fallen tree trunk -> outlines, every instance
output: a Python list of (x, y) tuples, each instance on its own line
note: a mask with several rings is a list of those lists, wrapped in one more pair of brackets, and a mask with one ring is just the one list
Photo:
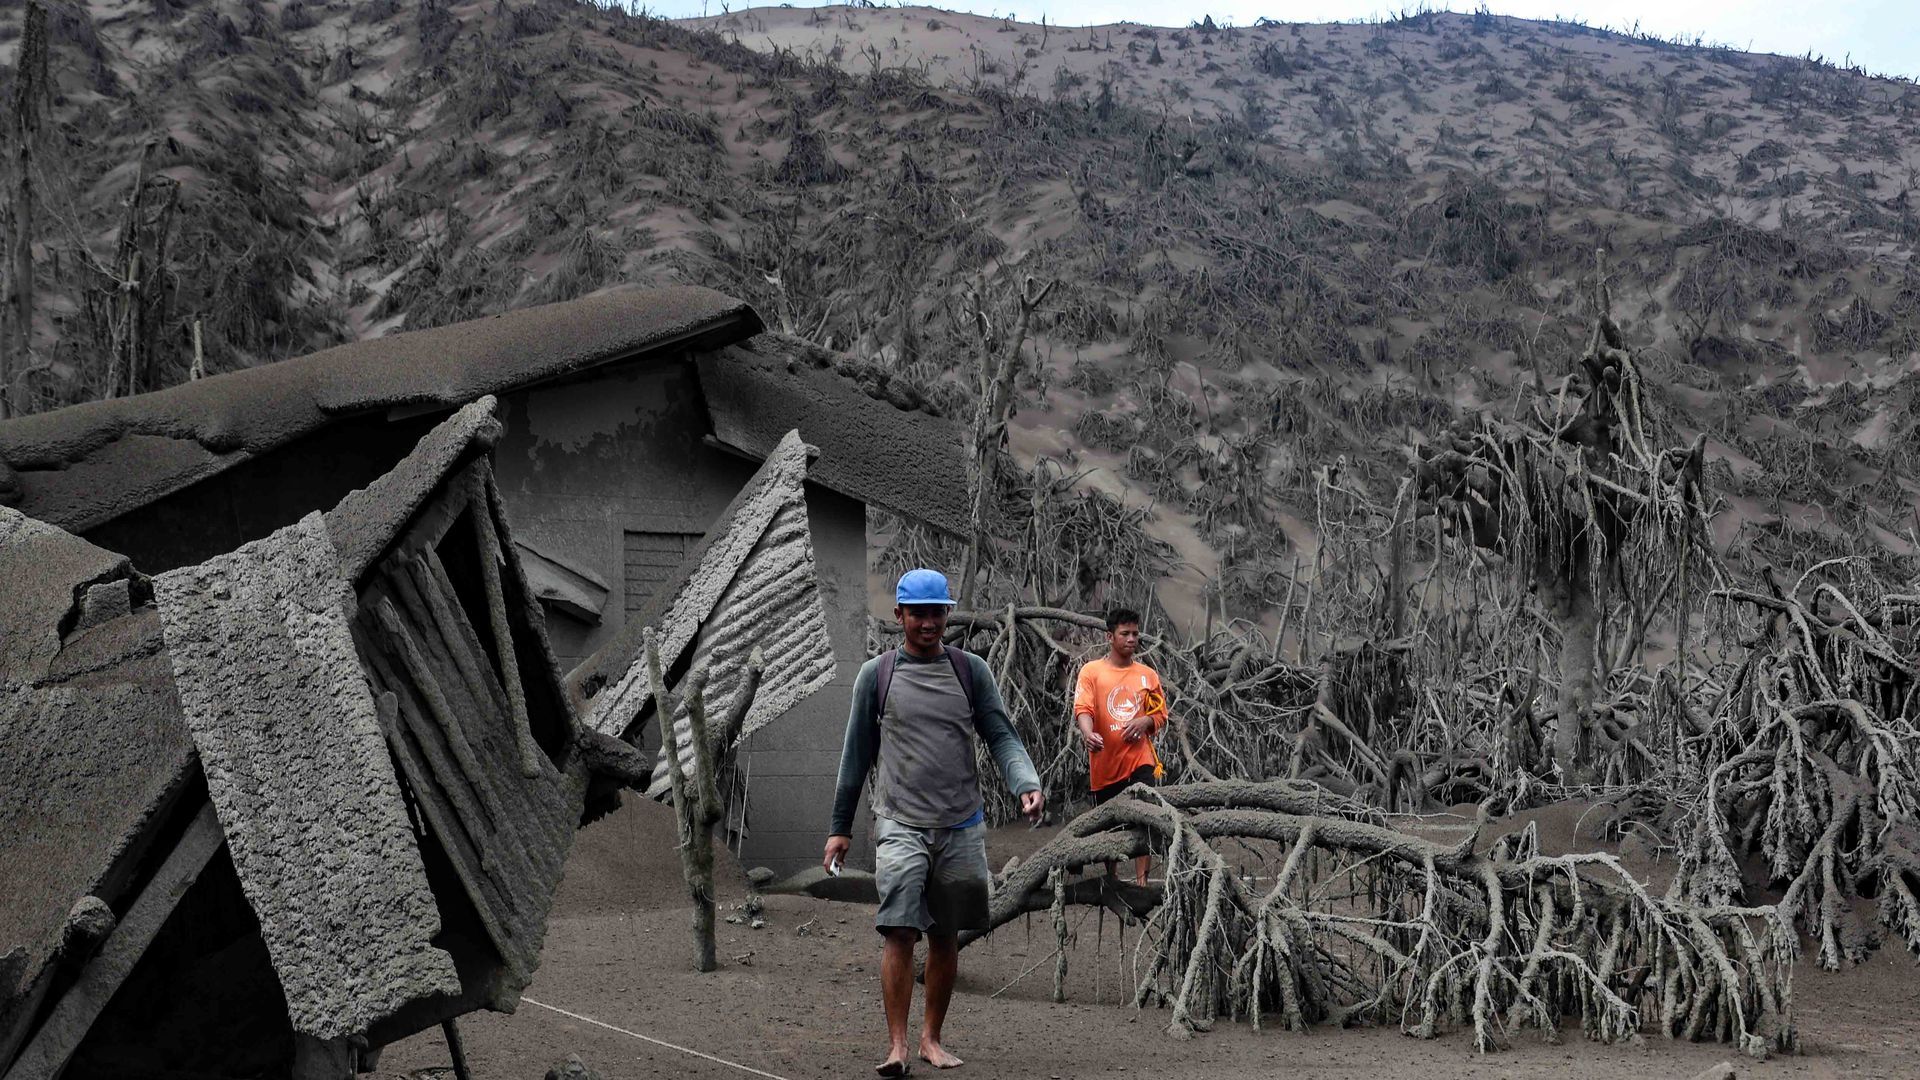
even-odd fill
[[(1444, 1026), (1470, 1026), (1482, 1051), (1501, 1044), (1515, 1028), (1553, 1029), (1576, 1018), (1590, 1036), (1611, 1042), (1650, 1028), (1672, 1037), (1727, 1040), (1753, 1056), (1792, 1047), (1791, 970), (1796, 941), (1775, 910), (1655, 898), (1608, 854), (1541, 856), (1531, 829), (1477, 852), (1478, 830), (1450, 848), (1395, 830), (1363, 806), (1295, 782), (1218, 782), (1153, 789), (1141, 786), (1073, 821), (1054, 840), (1008, 871), (991, 900), (992, 927), (1054, 903), (1050, 874), (1154, 851), (1164, 858), (1166, 884), (1135, 954), (1136, 1005), (1155, 999), (1172, 1007), (1171, 1033), (1187, 1038), (1224, 1015), (1259, 1025), (1274, 1012), (1295, 1031), (1319, 1022), (1397, 1021), (1410, 1033), (1430, 1037)], [(1259, 866), (1229, 865), (1218, 846), (1241, 841)]]

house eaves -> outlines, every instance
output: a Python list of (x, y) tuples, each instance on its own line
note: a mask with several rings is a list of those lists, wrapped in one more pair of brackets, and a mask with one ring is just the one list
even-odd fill
[(344, 417), (384, 410), (398, 415), (458, 408), (484, 395), (533, 386), (651, 355), (716, 349), (759, 333), (761, 321), (748, 305), (706, 288), (678, 286), (654, 289), (621, 289), (578, 300), (529, 308), (443, 327), (372, 339), (128, 398), (105, 400), (0, 422), (0, 503), (72, 532), (84, 532), (291, 442)]

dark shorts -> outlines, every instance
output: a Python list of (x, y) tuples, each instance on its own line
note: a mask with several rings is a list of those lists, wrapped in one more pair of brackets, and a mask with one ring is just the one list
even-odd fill
[(875, 817), (876, 879), (880, 902), (875, 929), (902, 927), (943, 936), (969, 930), (987, 930), (989, 877), (985, 846), (986, 827), (983, 823), (960, 829), (918, 828), (883, 817)]
[(1154, 784), (1155, 770), (1154, 765), (1140, 765), (1122, 781), (1100, 788), (1094, 789), (1092, 793), (1095, 807), (1111, 800), (1135, 783)]

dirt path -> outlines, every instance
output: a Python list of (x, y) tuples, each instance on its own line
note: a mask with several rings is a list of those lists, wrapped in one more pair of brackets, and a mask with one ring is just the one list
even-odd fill
[[(478, 1014), (461, 1025), (478, 1080), (537, 1080), (572, 1052), (611, 1080), (659, 1076), (740, 1080), (754, 1074), (554, 1013), (537, 1002), (782, 1077), (866, 1077), (882, 1043), (877, 974), (878, 950), (867, 908), (794, 897), (768, 898), (765, 929), (722, 924), (718, 940), (723, 969), (703, 977), (688, 970), (689, 933), (667, 810), (650, 804), (631, 807), (583, 832), (548, 935), (543, 965), (517, 1015)], [(1862, 969), (1835, 975), (1803, 967), (1795, 982), (1805, 1054), (1758, 1064), (1734, 1057), (1728, 1047), (1650, 1040), (1641, 1045), (1598, 1046), (1573, 1033), (1558, 1046), (1527, 1035), (1509, 1050), (1480, 1057), (1459, 1033), (1425, 1042), (1382, 1029), (1320, 1030), (1304, 1035), (1227, 1026), (1186, 1043), (1167, 1037), (1165, 1011), (1128, 1009), (1115, 923), (1075, 914), (1078, 937), (1070, 953), (1068, 1003), (1051, 1004), (1051, 934), (1042, 917), (1027, 931), (1016, 924), (966, 951), (947, 1042), (970, 1063), (954, 1079), (1134, 1076), (1176, 1080), (1245, 1076), (1435, 1080), (1581, 1077), (1593, 1080), (1685, 1080), (1718, 1061), (1731, 1060), (1742, 1079), (1920, 1077), (1920, 980), (1903, 952), (1892, 949)], [(387, 1049), (380, 1078), (451, 1078), (446, 1049), (436, 1031)], [(995, 834), (991, 864), (1032, 847), (1043, 835), (1016, 828)], [(729, 906), (742, 898), (737, 886), (722, 897)]]

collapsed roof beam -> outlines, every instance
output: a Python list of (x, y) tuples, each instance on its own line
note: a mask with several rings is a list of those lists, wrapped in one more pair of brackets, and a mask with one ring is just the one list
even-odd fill
[(94, 956), (87, 961), (74, 984), (61, 996), (3, 1080), (56, 1080), (93, 1025), (191, 887), (225, 841), (211, 802), (203, 805), (186, 832)]

